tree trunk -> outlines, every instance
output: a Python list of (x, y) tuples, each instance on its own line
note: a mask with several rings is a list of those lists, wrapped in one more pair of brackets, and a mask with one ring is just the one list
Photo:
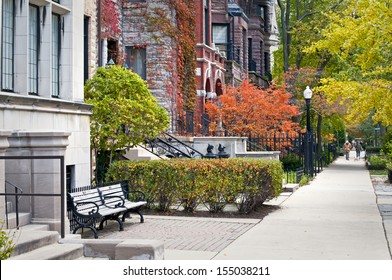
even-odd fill
[(280, 0), (278, 0), (278, 4), (281, 12), (280, 14), (281, 20), (282, 40), (283, 50), (283, 69), (285, 73), (287, 72), (290, 66), (289, 61), (289, 56), (290, 52), (289, 45), (289, 36), (288, 31), (290, 20), (289, 22), (290, 16), (289, 18), (290, 12), (290, 1), (287, 1), (286, 6), (285, 8), (284, 3)]

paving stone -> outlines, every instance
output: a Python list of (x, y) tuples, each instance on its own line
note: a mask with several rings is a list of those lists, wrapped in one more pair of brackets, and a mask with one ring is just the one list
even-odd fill
[[(158, 216), (150, 216), (145, 218), (145, 223), (131, 222), (124, 223), (124, 231), (120, 231), (116, 230), (116, 224), (109, 225), (99, 232), (99, 238), (112, 239), (151, 239), (163, 241), (165, 249), (184, 250), (211, 251), (217, 252), (223, 249), (239, 236), (251, 229), (259, 220), (254, 219), (252, 222), (247, 221), (241, 222), (238, 221), (234, 222), (230, 219), (211, 219), (205, 218), (191, 219), (184, 217), (163, 218)], [(84, 238), (89, 237), (87, 233)]]

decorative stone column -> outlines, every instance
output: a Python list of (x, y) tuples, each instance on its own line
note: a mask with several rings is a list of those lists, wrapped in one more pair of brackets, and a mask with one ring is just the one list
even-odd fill
[[(5, 171), (6, 179), (22, 189), (24, 193), (57, 194), (61, 193), (61, 167), (59, 159), (25, 159), (21, 160), (8, 160)], [(18, 131), (13, 133), (9, 138), (9, 148), (5, 155), (12, 156), (65, 156), (66, 147), (69, 145), (68, 138), (71, 133), (58, 131)], [(20, 200), (20, 211), (29, 211), (32, 215), (31, 223), (44, 224), (48, 224), (51, 230), (61, 231), (61, 200), (59, 196), (35, 196), (31, 197), (25, 196)], [(70, 227), (66, 224), (65, 229)], [(66, 208), (66, 197), (64, 202)], [(65, 175), (65, 166), (63, 171)], [(65, 189), (65, 181), (63, 185)]]
[[(10, 136), (12, 132), (8, 131), (0, 131), (0, 156), (4, 156), (5, 152), (9, 145), (8, 140), (8, 136)], [(5, 193), (5, 160), (1, 159), (0, 160), (0, 193)], [(0, 221), (5, 219), (5, 196), (0, 196)]]

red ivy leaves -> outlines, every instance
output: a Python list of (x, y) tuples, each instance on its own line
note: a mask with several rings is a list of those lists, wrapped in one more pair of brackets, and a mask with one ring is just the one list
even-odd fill
[(120, 13), (119, 8), (117, 3), (112, 0), (101, 0), (101, 37), (104, 38), (115, 38), (119, 36), (121, 32), (119, 19), (120, 17)]

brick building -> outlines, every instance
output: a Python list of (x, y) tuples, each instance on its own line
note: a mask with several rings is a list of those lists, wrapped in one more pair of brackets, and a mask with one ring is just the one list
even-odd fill
[[(195, 29), (197, 62), (195, 71), (197, 87), (194, 93), (196, 100), (196, 105), (193, 111), (185, 112), (186, 120), (179, 120), (176, 107), (177, 101), (177, 71), (175, 63), (177, 59), (177, 51), (173, 39), (153, 28), (148, 24), (146, 15), (153, 11), (162, 10), (175, 23), (175, 11), (169, 9), (167, 2), (156, 0), (131, 0), (118, 6), (120, 10), (119, 22), (122, 32), (120, 37), (102, 39), (99, 45), (103, 48), (100, 53), (101, 65), (105, 65), (109, 61), (122, 55), (127, 58), (122, 63), (125, 67), (130, 67), (146, 80), (153, 95), (157, 98), (160, 105), (166, 109), (171, 117), (171, 132), (185, 131), (189, 134), (207, 134), (208, 119), (205, 113), (205, 105), (210, 99), (214, 99), (222, 93), (222, 85), (238, 85), (245, 79), (251, 79), (254, 83), (266, 87), (271, 79), (272, 48), (277, 44), (275, 14), (275, 0), (194, 0), (196, 25)], [(179, 129), (180, 124), (186, 128)]]

